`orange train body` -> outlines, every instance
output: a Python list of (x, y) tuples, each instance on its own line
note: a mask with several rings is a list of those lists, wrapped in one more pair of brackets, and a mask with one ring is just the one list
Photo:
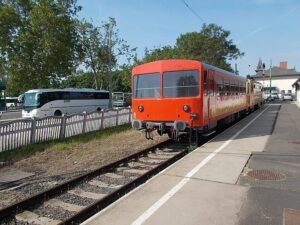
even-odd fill
[(225, 120), (238, 113), (246, 111), (260, 105), (262, 100), (261, 91), (261, 87), (258, 83), (254, 84), (253, 80), (247, 79), (221, 69), (193, 60), (161, 60), (137, 66), (133, 68), (132, 75), (132, 124), (135, 129), (143, 129), (147, 131), (158, 130), (159, 134), (167, 133), (188, 131), (191, 127), (201, 133), (204, 133), (216, 127), (219, 122)]

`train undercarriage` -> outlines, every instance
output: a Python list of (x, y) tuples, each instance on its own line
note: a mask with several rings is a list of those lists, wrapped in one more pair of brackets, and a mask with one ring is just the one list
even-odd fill
[(205, 126), (190, 126), (189, 122), (176, 120), (177, 121), (146, 121), (132, 120), (132, 128), (145, 132), (145, 139), (153, 139), (153, 132), (157, 132), (161, 136), (165, 134), (175, 141), (187, 140), (191, 143), (195, 144), (199, 143), (199, 139), (203, 139), (212, 135), (234, 123), (240, 120), (240, 119), (254, 110), (254, 107), (251, 111), (251, 109), (241, 111), (221, 119), (216, 122), (210, 124)]

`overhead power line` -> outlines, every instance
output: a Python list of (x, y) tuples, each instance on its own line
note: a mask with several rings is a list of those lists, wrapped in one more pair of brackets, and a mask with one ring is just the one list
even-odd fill
[(206, 23), (205, 22), (201, 17), (198, 13), (197, 15), (197, 12), (196, 12), (183, 0), (180, 1), (195, 15), (202, 23)]

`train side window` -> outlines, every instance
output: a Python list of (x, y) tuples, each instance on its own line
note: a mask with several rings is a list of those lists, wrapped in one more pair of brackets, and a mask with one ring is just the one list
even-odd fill
[(233, 79), (231, 82), (231, 95), (235, 95), (235, 82)]
[(204, 70), (204, 95), (207, 96), (208, 94), (208, 83), (207, 82), (208, 74), (207, 70)]
[(217, 96), (222, 96), (223, 94), (223, 82), (222, 78), (221, 78), (217, 80)]
[(228, 94), (229, 90), (229, 82), (228, 84), (229, 81), (225, 79), (224, 80), (224, 84), (223, 91), (224, 89), (223, 94), (227, 96), (228, 95), (230, 94)]
[(245, 91), (244, 88), (244, 83), (242, 83), (241, 86), (241, 93), (243, 96)]
[(228, 95), (232, 95), (233, 91), (233, 84), (231, 80), (229, 80), (229, 88)]
[(242, 96), (244, 92), (243, 84), (242, 82), (241, 85), (240, 90)]
[(210, 78), (210, 96), (214, 96), (214, 79), (212, 78)]

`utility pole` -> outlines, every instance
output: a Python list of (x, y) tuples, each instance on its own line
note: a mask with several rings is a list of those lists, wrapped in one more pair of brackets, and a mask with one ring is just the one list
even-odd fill
[(272, 92), (271, 90), (272, 88), (272, 71), (271, 73), (272, 69), (272, 60), (270, 60), (270, 67), (269, 76), (270, 90), (270, 99), (272, 96), (271, 97)]
[(263, 88), (265, 84), (264, 85), (265, 75), (265, 63), (263, 63), (262, 66), (262, 74), (263, 84)]
[(111, 50), (112, 46), (112, 33), (113, 25), (110, 21), (108, 29), (108, 55), (109, 63), (108, 68), (109, 84), (109, 108), (112, 108), (112, 81), (111, 66), (112, 52), (112, 48)]
[[(265, 84), (264, 86), (265, 74), (265, 63), (263, 63), (261, 59), (260, 57), (257, 68), (255, 71), (257, 74), (258, 75), (262, 75), (263, 87), (264, 89)], [(269, 91), (263, 91), (263, 95), (264, 95)]]

